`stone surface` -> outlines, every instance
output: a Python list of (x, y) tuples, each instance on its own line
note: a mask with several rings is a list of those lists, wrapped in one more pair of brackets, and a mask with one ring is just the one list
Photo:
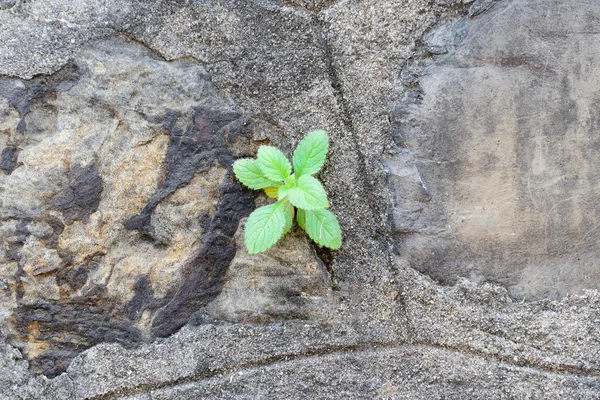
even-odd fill
[[(401, 149), (389, 162), (393, 182), (404, 181), (397, 184), (394, 220), (401, 254), (407, 254), (412, 266), (445, 282), (451, 282), (458, 276), (466, 276), (478, 281), (491, 280), (508, 286), (511, 294), (520, 299), (558, 298), (582, 289), (599, 289), (597, 203), (600, 199), (595, 183), (598, 179), (600, 149), (595, 134), (600, 84), (594, 71), (600, 61), (595, 31), (600, 18), (600, 7), (594, 3), (582, 8), (574, 3), (532, 1), (525, 3), (510, 2), (495, 7), (483, 16), (468, 20), (460, 19), (428, 34), (425, 45), (438, 56), (423, 65), (417, 88), (412, 89), (394, 110), (395, 130)], [(414, 176), (407, 165), (415, 165), (420, 176)], [(414, 194), (406, 199), (405, 192)]]
[[(586, 164), (593, 178), (594, 158), (577, 157), (576, 148), (593, 154), (593, 136), (581, 130), (580, 118), (569, 121), (547, 119), (543, 92), (562, 100), (564, 84), (551, 85), (532, 61), (550, 45), (536, 46), (535, 38), (553, 38), (549, 43), (579, 39), (582, 47), (559, 54), (563, 69), (548, 61), (546, 74), (563, 74), (586, 54), (592, 76), (594, 35), (581, 21), (595, 22), (596, 5), (562, 0), (520, 2), (508, 0), (304, 1), (272, 2), (264, 0), (228, 1), (172, 1), (0, 2), (0, 205), (2, 249), (0, 267), (0, 399), (359, 398), (597, 398), (600, 385), (600, 300), (597, 290), (568, 295), (578, 269), (564, 268), (569, 289), (535, 292), (532, 285), (515, 292), (515, 284), (529, 284), (512, 264), (473, 250), (463, 237), (489, 242), (499, 230), (457, 230), (448, 210), (482, 198), (459, 182), (479, 177), (484, 187), (500, 171), (516, 173), (517, 169), (477, 165), (486, 141), (473, 141), (486, 127), (494, 85), (472, 88), (479, 70), (488, 70), (497, 83), (505, 69), (521, 82), (540, 82), (519, 97), (502, 85), (494, 101), (542, 109), (540, 127), (561, 126), (578, 134), (564, 146), (556, 132), (545, 163), (560, 172)], [(343, 229), (344, 243), (338, 252), (318, 248), (297, 231), (264, 255), (248, 256), (241, 245), (243, 217), (267, 199), (237, 186), (229, 168), (234, 158), (253, 155), (262, 142), (277, 145), (288, 153), (307, 131), (323, 127), (331, 136), (330, 154), (320, 175)], [(534, 179), (538, 205), (574, 188), (542, 174)], [(548, 261), (572, 254), (580, 231), (565, 229), (551, 238), (565, 251), (545, 255)], [(464, 157), (462, 171), (422, 161), (428, 152)], [(497, 54), (501, 49), (533, 52), (514, 66), (515, 54)], [(577, 195), (588, 200), (584, 181), (572, 180)], [(513, 157), (527, 157), (529, 146), (513, 146)], [(452, 122), (475, 122), (467, 136)], [(529, 192), (504, 205), (528, 205)], [(593, 230), (580, 245), (593, 254)], [(555, 298), (523, 303), (521, 295), (529, 290), (528, 298), (549, 296)], [(453, 92), (442, 91), (435, 83), (455, 84)], [(458, 104), (479, 108), (463, 116)], [(452, 137), (439, 134), (440, 125), (454, 130)], [(431, 132), (438, 132), (436, 145), (428, 148)], [(477, 151), (461, 151), (471, 142), (480, 145)], [(507, 244), (506, 260), (517, 258)], [(535, 127), (534, 114), (523, 125)], [(494, 279), (506, 286), (481, 282)], [(544, 274), (550, 264), (539, 263)]]
[[(151, 398), (163, 400), (175, 399), (222, 398), (248, 399), (265, 398), (291, 398), (302, 399), (317, 398), (338, 399), (361, 398), (387, 399), (478, 398), (539, 398), (550, 397), (563, 398), (592, 397), (597, 395), (597, 382), (594, 378), (578, 379), (571, 375), (547, 373), (493, 361), (481, 357), (465, 355), (441, 348), (426, 348), (415, 346), (361, 350), (295, 360), (262, 367), (253, 367), (205, 380), (201, 383), (186, 383), (150, 392)], [(446, 368), (449, 363), (457, 363), (456, 369), (450, 373)], [(331, 371), (340, 371), (334, 375)], [(306, 383), (311, 382), (312, 388)]]
[(236, 255), (230, 264), (225, 277), (225, 283), (220, 294), (207, 308), (207, 313), (212, 319), (234, 322), (276, 323), (282, 320), (297, 319), (316, 321), (330, 319), (333, 298), (331, 278), (323, 263), (317, 256), (304, 233), (300, 229), (285, 236), (276, 246), (263, 253), (257, 254), (248, 254), (244, 244), (243, 231), (245, 223), (243, 219), (236, 235)]
[[(597, 292), (566, 298), (560, 303), (549, 301), (534, 304), (514, 302), (503, 288), (491, 285), (477, 285), (465, 280), (449, 290), (407, 269), (400, 278), (412, 288), (402, 295), (409, 299), (410, 335), (385, 338), (364, 334), (344, 323), (314, 324), (303, 321), (263, 324), (205, 324), (185, 327), (169, 338), (128, 351), (117, 345), (99, 345), (85, 352), (71, 363), (67, 373), (51, 380), (33, 377), (23, 360), (21, 369), (13, 368), (14, 360), (7, 363), (2, 375), (9, 382), (29, 382), (6, 393), (30, 393), (37, 398), (58, 399), (184, 398), (270, 398), (288, 395), (293, 398), (320, 396), (328, 398), (462, 398), (467, 395), (473, 398), (596, 398), (600, 380), (597, 373), (600, 338), (598, 331), (600, 298)], [(5, 345), (2, 355), (9, 360), (19, 359), (21, 353)], [(61, 396), (51, 391), (57, 384), (63, 391)], [(5, 370), (16, 371), (12, 374), (4, 374)]]
[[(241, 135), (251, 135), (246, 118), (214, 90), (204, 69), (192, 61), (183, 60), (170, 63), (157, 59), (146, 48), (119, 38), (97, 42), (82, 51), (56, 74), (27, 81), (5, 77), (0, 84), (6, 115), (16, 115), (1, 136), (12, 161), (0, 179), (3, 256), (2, 280), (6, 282), (2, 308), (15, 310), (5, 334), (19, 344), (42, 372), (64, 371), (71, 356), (97, 342), (116, 341), (129, 345), (154, 336), (169, 334), (186, 323), (191, 311), (179, 310), (179, 315), (155, 320), (155, 313), (169, 302), (193, 290), (196, 302), (205, 303), (214, 297), (234, 252), (231, 244), (214, 245), (229, 239), (237, 228), (237, 221), (251, 211), (253, 200), (230, 180), (228, 172), (235, 156), (252, 153), (256, 147)], [(213, 258), (195, 254), (210, 246)], [(196, 277), (200, 265), (211, 278)]]

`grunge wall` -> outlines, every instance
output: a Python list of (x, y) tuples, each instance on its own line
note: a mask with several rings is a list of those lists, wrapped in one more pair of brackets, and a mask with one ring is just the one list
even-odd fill
[[(598, 182), (600, 91), (600, 4), (581, 0), (291, 1), (3, 1), (0, 9), (0, 399), (365, 398), (597, 398), (600, 385), (599, 349)], [(331, 139), (329, 157), (320, 175), (342, 227), (345, 242), (340, 251), (321, 250), (297, 231), (263, 255), (247, 255), (241, 238), (244, 218), (267, 198), (240, 187), (230, 168), (236, 158), (254, 155), (259, 145), (269, 143), (289, 152), (310, 129), (327, 129)]]

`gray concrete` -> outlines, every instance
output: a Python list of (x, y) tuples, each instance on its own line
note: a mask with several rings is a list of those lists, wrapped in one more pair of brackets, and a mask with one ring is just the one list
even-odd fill
[[(600, 399), (600, 295), (593, 289), (594, 185), (581, 179), (555, 180), (569, 173), (594, 178), (593, 136), (581, 127), (583, 120), (560, 105), (565, 96), (565, 78), (552, 84), (552, 73), (579, 83), (576, 66), (594, 65), (594, 34), (578, 21), (593, 23), (600, 12), (594, 4), (561, 0), (538, 2), (436, 0), (378, 1), (187, 1), (163, 2), (0, 2), (0, 119), (2, 201), (0, 283), (0, 399), (120, 399), (269, 398), (410, 399), (467, 398)], [(345, 236), (342, 250), (330, 252), (312, 246), (299, 230), (264, 255), (250, 256), (240, 248), (242, 220), (265, 196), (240, 190), (227, 167), (233, 159), (251, 154), (266, 141), (289, 152), (307, 131), (324, 128), (331, 134), (331, 152), (320, 175)], [(554, 228), (546, 242), (555, 252), (535, 253), (541, 243), (540, 218), (523, 219), (531, 202), (543, 207), (573, 189), (580, 200), (581, 225), (566, 225), (567, 212), (546, 218)], [(508, 211), (499, 224), (477, 232), (474, 216), (459, 230), (452, 210), (468, 205), (474, 210), (488, 198), (500, 199)], [(523, 136), (522, 146), (502, 147), (497, 163), (486, 163), (487, 136)], [(505, 112), (510, 105), (531, 111), (523, 129), (485, 130), (520, 116)], [(534, 45), (536, 37), (553, 38), (562, 58), (539, 64), (547, 48)], [(547, 127), (549, 145), (540, 147), (545, 163), (536, 162), (534, 127)], [(495, 241), (515, 226), (536, 233), (513, 242)], [(591, 113), (593, 85), (578, 85), (578, 99)], [(582, 253), (588, 273), (573, 263), (556, 272), (551, 263), (572, 260)], [(567, 114), (550, 120), (546, 98), (555, 99)], [(533, 195), (524, 189), (520, 167), (531, 167)], [(548, 283), (529, 279), (536, 266), (554, 290), (538, 289)], [(574, 134), (565, 146), (559, 133), (566, 130)], [(503, 159), (522, 157), (522, 164), (502, 164)], [(436, 163), (457, 159), (460, 169)], [(518, 87), (530, 87), (528, 95), (516, 96)], [(520, 85), (501, 84), (517, 78)], [(501, 197), (511, 188), (515, 197)], [(499, 179), (508, 172), (514, 180)]]

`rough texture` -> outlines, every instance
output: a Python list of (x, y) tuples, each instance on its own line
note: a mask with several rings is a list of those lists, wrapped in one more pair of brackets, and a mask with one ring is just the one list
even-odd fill
[[(600, 391), (600, 299), (593, 278), (595, 186), (583, 179), (562, 180), (568, 174), (594, 179), (593, 71), (597, 63), (594, 30), (600, 12), (594, 4), (561, 0), (519, 2), (510, 0), (290, 1), (173, 1), (82, 2), (0, 1), (0, 243), (0, 399), (387, 398), (518, 398), (595, 399)], [(320, 250), (297, 231), (265, 254), (249, 256), (242, 247), (243, 217), (268, 200), (235, 184), (229, 167), (235, 158), (254, 154), (260, 143), (271, 143), (289, 152), (306, 132), (317, 127), (329, 131), (332, 149), (320, 175), (340, 221), (345, 241), (339, 251)], [(548, 231), (548, 253), (538, 251), (545, 238), (527, 206), (555, 204), (561, 196), (578, 197), (579, 225), (568, 225), (573, 208), (540, 209), (558, 233)], [(458, 230), (454, 211), (486, 203), (488, 195), (510, 211), (499, 222), (471, 218)], [(497, 160), (485, 152), (496, 135), (516, 145), (497, 147)], [(499, 241), (514, 225), (523, 231), (518, 241)], [(542, 58), (551, 45), (563, 50), (555, 58)], [(521, 182), (531, 171), (531, 192)], [(587, 263), (582, 268), (573, 261), (580, 254)], [(535, 269), (548, 281), (530, 279)], [(567, 262), (557, 273), (550, 262)], [(474, 226), (481, 221), (492, 225), (478, 231)], [(539, 289), (551, 282), (553, 290)]]
[(288, 234), (276, 246), (261, 254), (248, 254), (244, 244), (243, 234), (244, 220), (236, 234), (236, 255), (229, 266), (221, 293), (207, 308), (208, 315), (214, 320), (219, 320), (235, 322), (277, 323), (282, 320), (291, 319), (298, 319), (316, 321), (330, 319), (332, 299), (331, 278), (324, 266), (311, 247), (303, 231)]
[[(231, 183), (228, 172), (235, 157), (255, 151), (248, 125), (249, 120), (215, 92), (204, 69), (192, 61), (183, 60), (170, 63), (159, 59), (138, 44), (119, 38), (97, 42), (80, 52), (56, 74), (27, 81), (5, 77), (0, 84), (5, 114), (15, 116), (2, 135), (8, 165), (0, 181), (4, 260), (0, 278), (9, 283), (2, 301), (3, 308), (16, 310), (3, 332), (21, 345), (40, 371), (51, 374), (63, 371), (76, 352), (99, 342), (116, 341), (129, 346), (155, 335), (166, 336), (185, 324), (193, 311), (178, 310), (178, 314), (154, 319), (155, 313), (180, 297), (194, 293), (195, 301), (204, 305), (218, 294), (223, 275), (235, 252), (231, 240), (239, 221), (253, 209), (253, 199), (236, 184)], [(210, 248), (211, 257), (194, 253), (203, 253)]]
[[(600, 289), (598, 210), (599, 193), (594, 183), (598, 181), (600, 146), (596, 135), (600, 85), (594, 72), (600, 61), (595, 29), (600, 21), (600, 5), (590, 3), (584, 8), (559, 2), (530, 1), (525, 4), (510, 1), (473, 20), (458, 19), (427, 35), (424, 46), (436, 56), (421, 66), (419, 82), (394, 109), (394, 130), (400, 149), (389, 165), (395, 180), (401, 180), (409, 162), (416, 166), (422, 179), (421, 187), (415, 182), (411, 191), (406, 182), (397, 185), (394, 221), (401, 254), (407, 254), (412, 266), (448, 283), (460, 275), (479, 281), (489, 280), (508, 285), (511, 295), (520, 299), (558, 298), (585, 289)], [(410, 199), (404, 199), (406, 191), (415, 193)]]

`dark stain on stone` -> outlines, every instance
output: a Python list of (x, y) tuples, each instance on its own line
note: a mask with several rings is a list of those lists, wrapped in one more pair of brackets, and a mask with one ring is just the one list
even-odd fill
[(192, 314), (205, 306), (219, 294), (224, 283), (225, 273), (235, 254), (235, 244), (233, 237), (241, 218), (247, 216), (254, 208), (254, 194), (244, 189), (236, 183), (230, 183), (223, 186), (221, 198), (216, 211), (211, 220), (209, 229), (195, 254), (184, 267), (182, 285), (165, 307), (158, 311), (153, 321), (152, 328), (153, 335), (157, 337), (165, 337), (175, 332), (188, 322)]
[(30, 234), (30, 230), (29, 232), (28, 225), (34, 220), (31, 218), (23, 218), (17, 223), (16, 228), (16, 232), (21, 235), (23, 235), (24, 241)]
[(28, 302), (21, 302), (15, 315), (17, 331), (17, 341), (33, 344), (37, 342), (42, 343), (49, 348), (30, 360), (33, 369), (49, 377), (53, 377), (65, 371), (71, 360), (83, 350), (100, 343), (118, 343), (127, 348), (135, 347), (142, 339), (141, 333), (128, 321), (118, 318), (119, 308), (119, 303), (106, 298), (102, 299), (86, 298), (81, 297), (60, 301), (56, 303), (39, 300)]
[(10, 175), (14, 170), (17, 166), (18, 156), (21, 149), (15, 146), (8, 146), (3, 149), (0, 155), (0, 168), (6, 175)]
[[(135, 285), (136, 294), (126, 308), (126, 315), (133, 320), (138, 319), (143, 309), (158, 310), (152, 324), (152, 332), (154, 337), (165, 337), (175, 332), (188, 322), (193, 313), (205, 306), (221, 292), (225, 273), (235, 254), (235, 244), (233, 238), (240, 219), (248, 215), (254, 208), (254, 194), (235, 183), (229, 182), (221, 187), (220, 197), (215, 214), (202, 216), (202, 224), (205, 232), (198, 250), (184, 266), (182, 285), (163, 300), (155, 299), (147, 277), (141, 277)], [(151, 214), (158, 203), (179, 188), (188, 184), (196, 173), (206, 171), (217, 161), (231, 172), (234, 157), (228, 145), (239, 135), (249, 136), (249, 132), (244, 129), (250, 119), (236, 112), (210, 109), (199, 107), (194, 110), (191, 125), (184, 131), (177, 127), (178, 113), (168, 111), (162, 124), (170, 136), (165, 163), (167, 172), (164, 182), (141, 212), (128, 220), (124, 225), (129, 229), (136, 229), (144, 237), (153, 241), (158, 245), (151, 222)]]
[(30, 80), (24, 80), (13, 78), (0, 78), (0, 96), (6, 98), (10, 105), (14, 107), (19, 113), (21, 118), (16, 128), (17, 132), (23, 134), (26, 128), (26, 123), (25, 119), (31, 108), (31, 103), (36, 99), (44, 97), (47, 93), (68, 91), (77, 84), (82, 74), (80, 67), (73, 62), (69, 62), (58, 71), (50, 75), (39, 75)]
[(78, 265), (73, 265), (72, 260), (72, 255), (68, 254), (67, 255), (59, 253), (64, 263), (56, 274), (56, 280), (58, 285), (70, 288), (70, 292), (75, 292), (83, 287), (87, 281), (90, 273), (98, 268), (105, 255), (103, 252), (99, 252), (86, 256), (84, 260)]
[(210, 229), (211, 215), (207, 213), (205, 214), (203, 214), (200, 218), (200, 226), (204, 232), (208, 231)]
[(164, 305), (167, 300), (156, 299), (153, 294), (153, 290), (148, 275), (142, 275), (137, 280), (134, 286), (135, 295), (125, 308), (125, 314), (130, 320), (134, 321), (139, 320), (143, 311), (146, 310), (155, 310)]
[(30, 235), (28, 225), (32, 222), (32, 218), (23, 218), (16, 224), (14, 235), (8, 239), (8, 248), (5, 253), (7, 260), (17, 262), (17, 272), (15, 276), (16, 282), (16, 298), (21, 299), (24, 294), (23, 284), (21, 278), (24, 274), (23, 265), (21, 261), (21, 252), (24, 245)]
[(21, 250), (30, 234), (28, 227), (27, 229), (28, 224), (32, 222), (32, 218), (22, 218), (17, 224), (15, 228), (15, 233), (7, 239), (8, 244), (8, 248), (6, 251), (6, 256), (7, 260), (12, 261), (20, 261), (20, 256)]
[(46, 221), (52, 230), (51, 234), (43, 238), (42, 241), (47, 247), (52, 248), (58, 248), (58, 242), (60, 234), (64, 231), (64, 224), (57, 218), (50, 218), (46, 220)]
[(89, 216), (97, 210), (100, 201), (103, 188), (101, 179), (96, 164), (93, 163), (85, 167), (79, 165), (75, 165), (70, 168), (69, 175), (69, 185), (55, 199), (54, 204), (62, 212), (67, 224), (72, 224), (75, 220), (80, 220), (87, 223)]
[(235, 139), (238, 134), (247, 134), (243, 128), (249, 119), (236, 112), (210, 109), (198, 106), (194, 111), (191, 125), (184, 131), (177, 127), (178, 113), (170, 111), (164, 116), (163, 127), (170, 135), (165, 162), (167, 173), (164, 182), (140, 213), (128, 219), (125, 223), (126, 229), (135, 229), (144, 237), (153, 241), (156, 240), (154, 229), (151, 223), (151, 215), (156, 206), (165, 198), (180, 188), (188, 184), (196, 173), (208, 170), (213, 164), (215, 160), (230, 170), (234, 159), (226, 143)]

